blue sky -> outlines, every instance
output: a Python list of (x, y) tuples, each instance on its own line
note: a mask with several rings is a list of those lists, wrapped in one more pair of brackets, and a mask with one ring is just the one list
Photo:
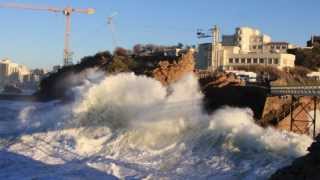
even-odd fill
[[(0, 3), (13, 2), (17, 3), (63, 7), (69, 5), (82, 8), (91, 7), (97, 9), (94, 15), (73, 14), (72, 22), (71, 46), (74, 53), (74, 59), (77, 60), (84, 56), (94, 54), (99, 51), (112, 50), (112, 37), (106, 22), (107, 17), (114, 12), (118, 12), (114, 19), (118, 46), (129, 48), (138, 43), (151, 43), (167, 45), (177, 44), (179, 42), (186, 44), (197, 44), (196, 28), (208, 29), (215, 24), (219, 25), (223, 34), (232, 34), (235, 27), (242, 26), (254, 27), (271, 36), (274, 41), (288, 41), (295, 44), (304, 45), (306, 40), (310, 38), (311, 34), (320, 34), (320, 17), (319, 13), (320, 1), (315, 0), (195, 0), (72, 0), (0, 0)], [(51, 66), (62, 63), (63, 47), (63, 38), (65, 26), (65, 17), (61, 14), (26, 10), (6, 9), (0, 9), (0, 59), (7, 57), (19, 63), (24, 64), (32, 68), (39, 67), (51, 68)]]

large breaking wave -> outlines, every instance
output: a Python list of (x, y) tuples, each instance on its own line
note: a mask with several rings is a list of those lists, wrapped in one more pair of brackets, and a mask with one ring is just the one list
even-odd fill
[[(93, 178), (164, 179), (265, 179), (278, 168), (288, 164), (295, 158), (305, 154), (312, 140), (307, 136), (286, 132), (281, 132), (271, 128), (263, 129), (255, 124), (250, 109), (226, 107), (216, 111), (212, 115), (208, 115), (202, 111), (202, 98), (196, 78), (191, 74), (167, 88), (163, 86), (157, 81), (148, 77), (125, 73), (107, 77), (86, 78), (84, 85), (73, 90), (78, 97), (73, 104), (64, 104), (57, 102), (38, 104), (10, 105), (15, 109), (19, 109), (15, 125), (11, 125), (12, 132), (2, 133), (0, 161), (0, 177), (19, 177), (22, 171), (26, 171), (20, 178), (36, 177), (46, 179), (51, 178), (66, 179), (75, 178), (89, 179)], [(21, 167), (21, 162), (27, 164)]]

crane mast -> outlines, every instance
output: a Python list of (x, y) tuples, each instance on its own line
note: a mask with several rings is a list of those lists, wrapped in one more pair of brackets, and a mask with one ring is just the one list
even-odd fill
[(66, 24), (64, 38), (64, 48), (63, 61), (64, 65), (71, 65), (72, 63), (72, 54), (73, 54), (70, 49), (70, 43), (71, 25), (71, 17), (72, 9), (70, 8), (66, 8), (63, 12), (63, 13), (66, 17)]
[(95, 13), (95, 9), (91, 8), (83, 9), (77, 9), (70, 7), (63, 8), (51, 7), (37, 6), (24, 4), (10, 3), (3, 3), (5, 4), (0, 4), (0, 8), (24, 9), (28, 10), (43, 11), (47, 11), (57, 13), (62, 12), (63, 14), (66, 18), (66, 24), (64, 38), (63, 62), (64, 66), (72, 64), (72, 57), (73, 53), (70, 49), (70, 45), (71, 27), (71, 17), (72, 13), (76, 12), (77, 13), (81, 13), (90, 15)]
[(114, 48), (118, 47), (117, 46), (117, 40), (115, 30), (113, 19), (114, 17), (115, 16), (119, 13), (115, 12), (107, 18), (107, 23), (109, 26), (111, 32), (112, 38), (113, 49)]

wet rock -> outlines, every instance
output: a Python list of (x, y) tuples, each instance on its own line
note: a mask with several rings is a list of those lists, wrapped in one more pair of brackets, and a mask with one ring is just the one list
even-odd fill
[(308, 149), (309, 153), (306, 155), (302, 157), (296, 159), (291, 165), (278, 170), (270, 177), (270, 180), (294, 179), (301, 180), (311, 180), (320, 179), (320, 136), (318, 136), (315, 141)]

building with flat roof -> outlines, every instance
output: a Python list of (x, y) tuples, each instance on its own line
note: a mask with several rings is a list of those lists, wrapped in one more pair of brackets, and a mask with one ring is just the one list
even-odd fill
[[(200, 69), (214, 70), (219, 69), (229, 70), (236, 66), (243, 66), (258, 65), (273, 66), (281, 69), (285, 67), (294, 67), (295, 56), (287, 53), (288, 49), (294, 48), (294, 46), (286, 42), (275, 42), (271, 41), (271, 37), (260, 32), (259, 30), (248, 27), (238, 27), (233, 35), (222, 35), (222, 41), (220, 42), (217, 37), (212, 36), (213, 38), (212, 43), (208, 43), (200, 44), (197, 59), (197, 68)], [(214, 31), (218, 31), (212, 33), (219, 35), (219, 30), (215, 27)]]
[(307, 42), (307, 47), (313, 47), (315, 43), (316, 43), (320, 44), (320, 36), (311, 36), (310, 40), (308, 41)]
[(30, 73), (30, 71), (26, 66), (15, 63), (10, 60), (10, 59), (7, 58), (0, 61), (0, 80), (1, 84), (3, 84), (13, 82), (24, 82), (24, 81), (29, 79)]

